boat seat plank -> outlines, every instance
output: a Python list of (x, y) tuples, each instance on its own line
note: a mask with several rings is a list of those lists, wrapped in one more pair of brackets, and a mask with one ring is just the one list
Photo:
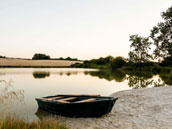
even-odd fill
[(46, 98), (42, 98), (45, 100), (49, 101), (59, 99), (64, 98), (62, 96), (58, 96), (58, 97)]
[(63, 100), (56, 100), (57, 102), (62, 103), (69, 104), (70, 102)]
[(64, 101), (72, 100), (78, 98), (76, 97), (68, 97), (70, 98), (59, 99), (61, 102), (61, 100)]
[(95, 101), (97, 99), (95, 98), (89, 98), (91, 99), (87, 99), (75, 102), (76, 103), (88, 102)]

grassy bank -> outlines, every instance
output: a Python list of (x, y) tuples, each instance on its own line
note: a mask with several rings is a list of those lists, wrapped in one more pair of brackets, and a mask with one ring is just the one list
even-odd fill
[(60, 121), (54, 118), (50, 118), (44, 119), (40, 121), (37, 121), (27, 122), (23, 120), (15, 118), (16, 117), (7, 117), (4, 119), (0, 120), (0, 129), (67, 129), (66, 125), (62, 123), (62, 124), (59, 122)]

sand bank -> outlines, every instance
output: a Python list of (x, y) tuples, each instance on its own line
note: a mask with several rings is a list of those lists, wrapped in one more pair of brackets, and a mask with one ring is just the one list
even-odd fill
[(78, 61), (74, 61), (58, 60), (33, 60), (17, 59), (0, 58), (0, 67), (4, 67), (2, 66), (7, 67), (67, 67), (75, 63), (80, 62)]
[(118, 97), (119, 99), (112, 110), (113, 111), (109, 114), (100, 118), (67, 118), (66, 122), (69, 128), (74, 129), (172, 129), (172, 87), (158, 87), (160, 88), (143, 89), (139, 89), (123, 91), (112, 94), (111, 96)]

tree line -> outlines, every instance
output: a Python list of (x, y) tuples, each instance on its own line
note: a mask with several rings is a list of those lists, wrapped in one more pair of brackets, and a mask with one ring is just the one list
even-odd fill
[(7, 58), (4, 56), (0, 56), (0, 58)]
[(66, 57), (68, 58), (59, 57), (61, 58), (52, 58), (48, 55), (40, 53), (37, 53), (33, 55), (32, 60), (67, 60), (78, 61), (78, 59), (76, 58)]

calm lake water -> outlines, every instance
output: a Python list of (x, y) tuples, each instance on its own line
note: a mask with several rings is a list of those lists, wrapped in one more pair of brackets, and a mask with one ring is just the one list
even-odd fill
[(157, 75), (156, 76), (150, 75), (131, 75), (117, 71), (108, 71), (102, 70), (100, 71), (92, 69), (84, 69), (62, 68), (0, 68), (0, 80), (5, 80), (0, 82), (0, 105), (1, 109), (0, 110), (3, 115), (9, 113), (14, 113), (18, 117), (19, 117), (31, 120), (32, 119), (38, 119), (38, 106), (35, 98), (40, 97), (59, 94), (99, 94), (104, 96), (108, 96), (116, 92), (129, 89), (136, 88), (140, 88), (157, 86), (166, 85), (170, 85), (168, 78), (164, 78)]

